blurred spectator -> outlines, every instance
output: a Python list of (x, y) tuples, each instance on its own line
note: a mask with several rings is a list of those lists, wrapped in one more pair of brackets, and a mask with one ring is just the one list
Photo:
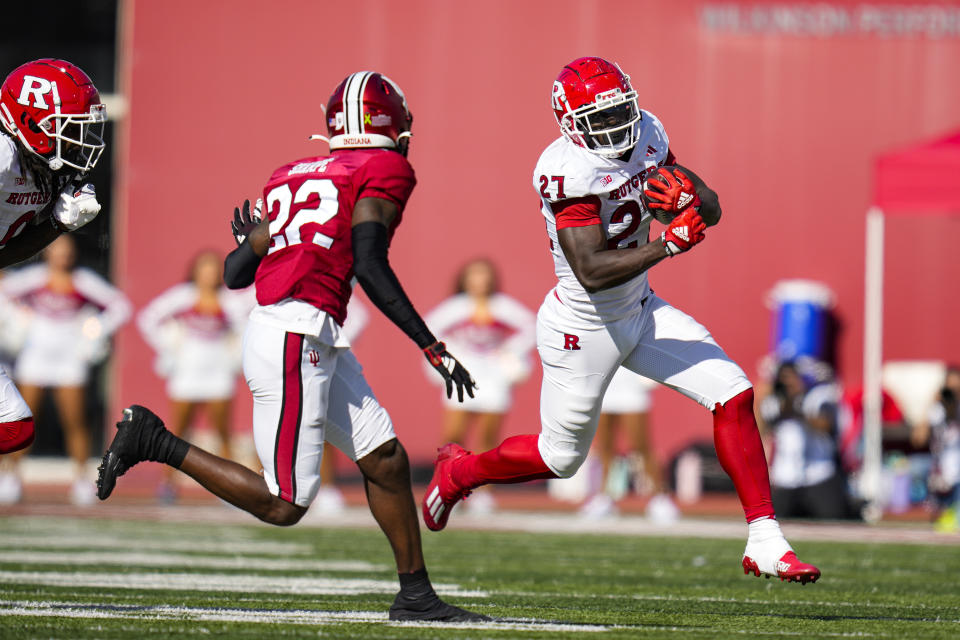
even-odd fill
[[(215, 252), (206, 251), (197, 255), (191, 264), (188, 281), (175, 285), (152, 300), (138, 315), (137, 323), (144, 340), (156, 351), (155, 372), (167, 381), (166, 389), (171, 402), (171, 417), (167, 424), (170, 431), (180, 437), (192, 425), (198, 408), (203, 407), (221, 442), (220, 455), (232, 458), (230, 427), (231, 419), (231, 403), (240, 366), (240, 337), (253, 301), (249, 292), (235, 293), (224, 287), (222, 281), (222, 256)], [(157, 489), (157, 498), (163, 502), (172, 502), (177, 497), (172, 481), (173, 469), (165, 466), (165, 477)]]
[[(309, 513), (317, 515), (334, 515), (343, 511), (345, 507), (345, 500), (341, 491), (337, 484), (337, 474), (338, 460), (344, 455), (334, 446), (324, 446), (320, 472), (321, 485)], [(369, 322), (370, 316), (369, 311), (359, 299), (359, 294), (355, 290), (348, 303), (346, 320), (342, 328), (342, 333), (353, 348)]]
[[(477, 382), (475, 398), (466, 397), (461, 405), (455, 396), (451, 399), (444, 397), (445, 409), (442, 442), (454, 442), (465, 446), (471, 424), (481, 432), (475, 446), (484, 451), (499, 444), (499, 434), (504, 415), (511, 405), (511, 388), (528, 377), (531, 367), (528, 354), (535, 344), (535, 315), (522, 304), (499, 291), (499, 281), (494, 265), (487, 259), (476, 259), (465, 264), (456, 276), (453, 296), (442, 302), (425, 317), (426, 323), (459, 359)], [(483, 513), (495, 508), (490, 490), (475, 491), (467, 505), (471, 511)], [(439, 385), (444, 381), (431, 367), (428, 376)]]
[[(652, 398), (651, 392), (656, 383), (621, 366), (614, 375), (603, 398), (593, 450), (598, 456), (602, 471), (596, 493), (581, 507), (581, 514), (589, 518), (605, 517), (616, 513), (615, 501), (630, 489), (631, 480), (637, 493), (644, 495), (654, 494), (648, 506), (648, 516), (657, 521), (670, 521), (676, 518), (676, 509), (669, 497), (663, 494), (662, 478), (658, 462), (652, 448), (649, 435), (649, 421)], [(628, 450), (622, 474), (613, 473), (617, 454), (617, 439), (622, 430), (627, 440)]]
[(777, 368), (771, 392), (758, 403), (762, 427), (772, 441), (770, 472), (774, 508), (779, 516), (840, 519), (856, 517), (848, 496), (846, 479), (838, 464), (837, 425), (839, 389), (832, 380), (824, 378), (821, 370), (817, 376), (808, 372), (809, 381), (804, 378), (794, 362), (785, 362)]
[(914, 429), (913, 442), (915, 446), (923, 446), (929, 444), (932, 456), (932, 467), (928, 482), (930, 492), (936, 499), (941, 510), (935, 525), (938, 530), (944, 532), (955, 532), (960, 530), (960, 522), (957, 511), (960, 506), (960, 367), (950, 365), (946, 372), (943, 386), (936, 401), (929, 410), (926, 422), (920, 424)]
[[(76, 266), (76, 248), (72, 236), (63, 234), (43, 251), (44, 262), (9, 272), (0, 284), (4, 297), (20, 305), (22, 340), (14, 365), (14, 378), (22, 396), (35, 416), (39, 416), (45, 389), (51, 388), (65, 438), (67, 452), (75, 466), (75, 478), (69, 497), (74, 504), (85, 505), (95, 501), (95, 489), (91, 478), (87, 478), (86, 467), (90, 453), (90, 435), (86, 422), (85, 387), (91, 366), (107, 356), (109, 348), (109, 338), (131, 315), (130, 303), (123, 294), (91, 270)], [(22, 487), (17, 463), (25, 450), (11, 455), (13, 467), (0, 477), (0, 501), (10, 503), (20, 500)]]

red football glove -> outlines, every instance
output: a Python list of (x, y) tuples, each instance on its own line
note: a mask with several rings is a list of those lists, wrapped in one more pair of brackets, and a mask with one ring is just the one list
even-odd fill
[(656, 209), (671, 212), (680, 212), (692, 204), (696, 207), (699, 203), (694, 184), (681, 169), (665, 167), (659, 167), (655, 173), (647, 179), (643, 193), (646, 197), (647, 205), (651, 210)]
[(699, 213), (694, 207), (690, 207), (671, 222), (661, 235), (661, 241), (670, 257), (688, 250), (705, 239), (705, 233), (706, 226)]

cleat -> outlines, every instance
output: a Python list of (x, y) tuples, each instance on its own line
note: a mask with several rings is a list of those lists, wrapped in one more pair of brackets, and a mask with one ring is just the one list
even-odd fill
[(441, 600), (431, 589), (429, 593), (416, 598), (405, 596), (402, 592), (398, 594), (389, 611), (389, 620), (396, 621), (472, 622), (489, 622), (493, 619), (484, 615), (475, 613), (450, 605)]
[(98, 470), (97, 485), (97, 495), (100, 500), (106, 500), (114, 489), (117, 478), (139, 462), (147, 460), (156, 460), (159, 444), (164, 438), (164, 434), (170, 435), (161, 420), (149, 410), (139, 405), (133, 405), (123, 411), (123, 418), (116, 424), (117, 433), (103, 457)]
[(800, 562), (795, 553), (791, 549), (780, 557), (773, 567), (761, 569), (757, 562), (749, 555), (745, 554), (742, 560), (745, 575), (751, 573), (758, 577), (762, 574), (768, 579), (772, 576), (780, 578), (781, 582), (798, 582), (804, 585), (809, 582), (816, 582), (821, 575), (819, 569), (812, 565)]
[(438, 449), (438, 455), (434, 465), (434, 473), (430, 483), (427, 488), (422, 504), (422, 514), (427, 527), (433, 531), (440, 531), (445, 527), (450, 514), (456, 503), (470, 494), (470, 490), (465, 490), (457, 486), (452, 480), (451, 473), (453, 467), (457, 460), (473, 454), (454, 443), (450, 443)]

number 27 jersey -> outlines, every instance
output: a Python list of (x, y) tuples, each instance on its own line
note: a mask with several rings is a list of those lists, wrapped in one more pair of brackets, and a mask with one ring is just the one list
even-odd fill
[(637, 142), (629, 156), (625, 159), (607, 158), (594, 154), (562, 137), (550, 144), (541, 155), (534, 172), (533, 183), (541, 198), (541, 211), (545, 219), (558, 283), (555, 292), (561, 302), (577, 314), (592, 320), (613, 320), (640, 311), (642, 299), (649, 293), (646, 271), (623, 283), (600, 291), (589, 292), (581, 285), (566, 258), (558, 240), (558, 229), (600, 224), (605, 236), (608, 250), (632, 248), (647, 243), (652, 216), (641, 200), (642, 184), (648, 174), (658, 166), (673, 161), (666, 132), (658, 119), (648, 111), (642, 110)]
[(351, 149), (334, 151), (331, 155), (301, 159), (282, 166), (274, 172), (263, 191), (264, 211), (269, 220), (270, 246), (257, 271), (255, 282), (258, 303), (263, 306), (276, 304), (286, 299), (302, 300), (327, 313), (342, 326), (351, 292), (351, 281), (354, 276), (351, 233), (353, 209), (358, 200), (365, 197), (376, 197), (390, 200), (398, 206), (399, 212), (388, 230), (390, 238), (400, 221), (404, 207), (416, 183), (412, 167), (402, 154), (386, 149)]

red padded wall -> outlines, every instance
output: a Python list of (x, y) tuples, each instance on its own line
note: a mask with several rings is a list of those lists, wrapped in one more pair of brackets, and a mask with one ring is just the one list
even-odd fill
[[(273, 168), (296, 157), (324, 153), (326, 145), (306, 138), (324, 129), (321, 105), (344, 75), (360, 69), (379, 69), (403, 86), (415, 116), (411, 159), (420, 180), (390, 254), (395, 268), (421, 312), (448, 295), (454, 270), (469, 257), (487, 255), (501, 264), (505, 290), (535, 309), (555, 280), (530, 175), (541, 149), (559, 134), (548, 103), (552, 81), (562, 64), (581, 55), (601, 55), (619, 62), (632, 77), (642, 105), (662, 118), (680, 161), (693, 167), (720, 193), (725, 219), (695, 251), (658, 265), (650, 276), (657, 293), (699, 319), (752, 377), (769, 341), (770, 316), (763, 295), (781, 277), (822, 279), (836, 291), (845, 328), (840, 349), (845, 380), (859, 382), (861, 365), (864, 221), (874, 154), (960, 125), (959, 40), (912, 35), (881, 37), (864, 32), (821, 37), (715, 30), (703, 21), (705, 3), (531, 1), (491, 0), (479, 3), (356, 0), (348, 6), (309, 1), (171, 0), (127, 3), (122, 83), (130, 98), (130, 116), (118, 144), (125, 145), (116, 253), (119, 281), (138, 307), (183, 275), (187, 258), (203, 247), (232, 248), (227, 221), (235, 203), (256, 196)], [(960, 220), (895, 220), (888, 223), (885, 357), (960, 359), (960, 335), (954, 329), (960, 307), (955, 291), (960, 272), (955, 247)], [(394, 418), (399, 433), (415, 460), (429, 459), (439, 437), (440, 401), (422, 374), (419, 351), (396, 329), (376, 314), (356, 351), (378, 396)], [(162, 386), (149, 369), (150, 350), (129, 326), (120, 335), (113, 407), (136, 401), (166, 409)], [(691, 439), (711, 438), (710, 416), (696, 405), (663, 388), (655, 393), (654, 440), (664, 456)], [(519, 391), (506, 427), (510, 433), (538, 431), (538, 372)], [(238, 385), (238, 422), (249, 423), (249, 393)]]

